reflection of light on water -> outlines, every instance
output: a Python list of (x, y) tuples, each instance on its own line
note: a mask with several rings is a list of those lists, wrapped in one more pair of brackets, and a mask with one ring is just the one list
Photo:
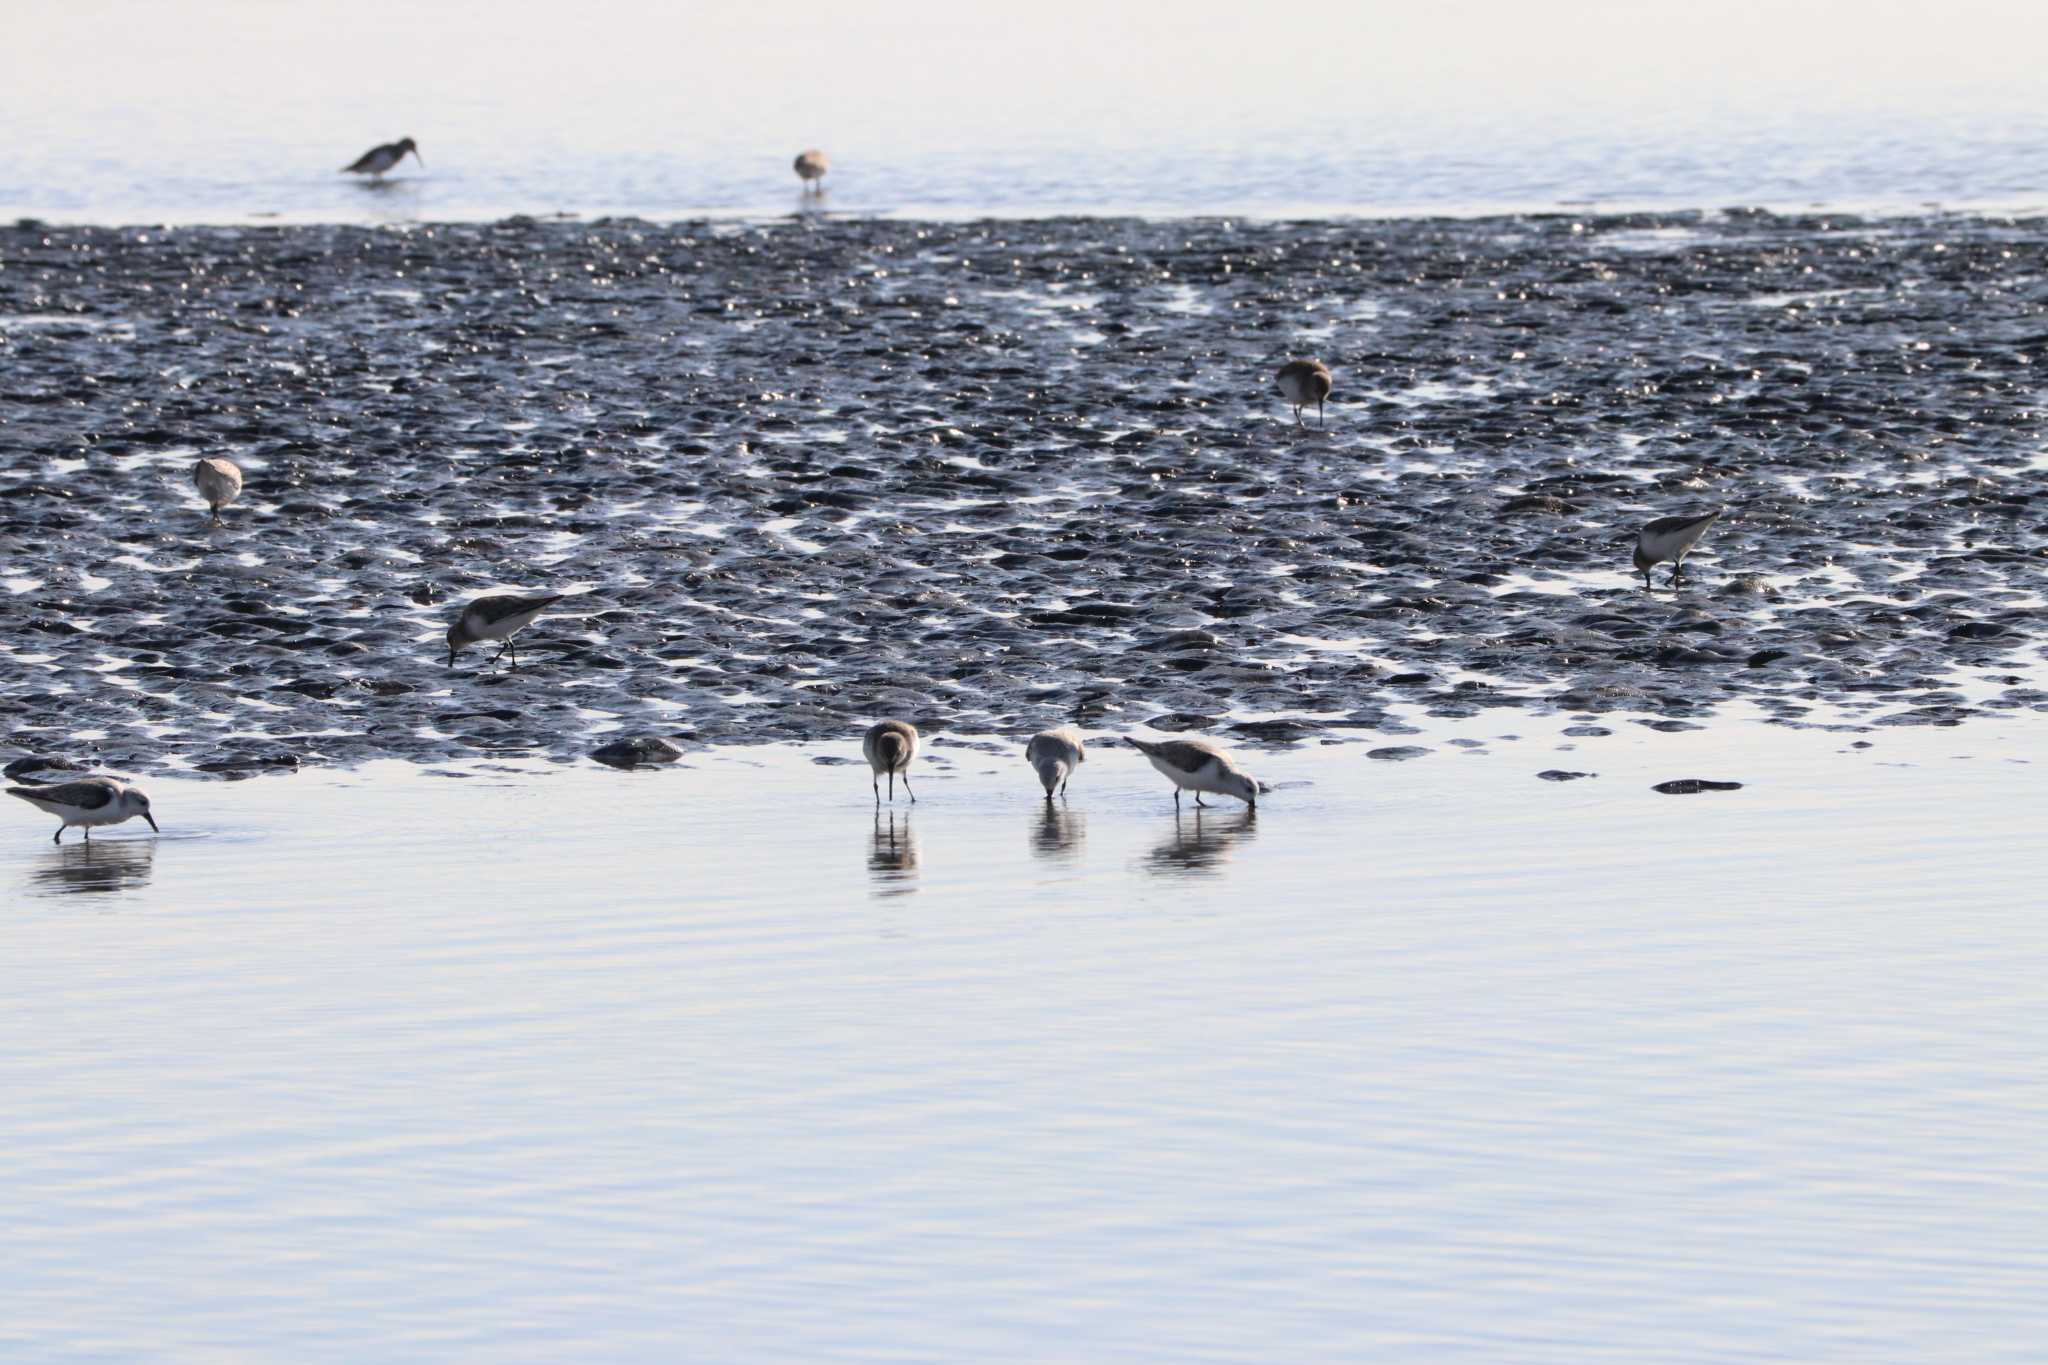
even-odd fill
[(1172, 835), (1154, 848), (1144, 860), (1147, 870), (1156, 874), (1171, 876), (1213, 873), (1226, 860), (1235, 845), (1249, 841), (1256, 832), (1256, 811), (1248, 808), (1234, 815), (1219, 815), (1198, 807), (1187, 816), (1176, 808)]
[(868, 866), (878, 895), (903, 895), (916, 891), (919, 859), (919, 847), (907, 811), (899, 818), (898, 813), (877, 811), (875, 817)]
[(1059, 859), (1070, 857), (1080, 850), (1085, 841), (1086, 816), (1061, 804), (1046, 802), (1030, 819), (1030, 848), (1036, 856)]
[(52, 847), (29, 877), (34, 894), (47, 896), (111, 892), (143, 887), (150, 882), (157, 843), (155, 839), (106, 839), (93, 843), (83, 841)]

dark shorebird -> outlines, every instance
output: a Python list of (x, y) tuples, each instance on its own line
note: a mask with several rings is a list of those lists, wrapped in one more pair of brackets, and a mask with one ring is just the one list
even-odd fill
[(862, 751), (871, 768), (876, 801), (881, 802), (880, 777), (886, 773), (889, 779), (889, 797), (892, 802), (895, 777), (900, 773), (911, 802), (915, 803), (916, 799), (909, 783), (907, 771), (918, 750), (919, 736), (915, 727), (907, 722), (893, 719), (878, 722), (866, 731), (862, 744)]
[(822, 192), (821, 182), (829, 167), (828, 159), (822, 151), (808, 148), (796, 157), (793, 164), (795, 172), (803, 183), (806, 192)]
[(1718, 509), (1698, 516), (1679, 516), (1660, 518), (1647, 524), (1639, 531), (1633, 557), (1634, 569), (1644, 575), (1646, 588), (1653, 586), (1650, 571), (1656, 564), (1667, 561), (1673, 562), (1670, 585), (1676, 587), (1683, 559), (1726, 509)]
[(504, 644), (492, 662), (511, 651), (513, 669), (517, 667), (516, 651), (512, 638), (517, 632), (533, 622), (544, 610), (563, 599), (562, 595), (523, 596), (499, 595), (476, 599), (467, 605), (447, 633), (450, 667), (454, 665), (457, 651), (482, 641), (503, 640)]
[(214, 525), (222, 525), (220, 510), (238, 497), (243, 487), (243, 473), (238, 466), (226, 458), (215, 457), (199, 459), (193, 467), (193, 481), (209, 505)]
[(147, 820), (153, 832), (160, 832), (151, 814), (149, 800), (141, 791), (114, 778), (94, 776), (54, 785), (11, 787), (7, 791), (62, 821), (52, 843), (61, 843), (61, 835), (65, 829), (75, 825), (85, 828), (84, 838), (89, 843), (91, 827), (117, 824), (138, 816)]
[(424, 164), (413, 138), (408, 136), (395, 143), (383, 144), (372, 148), (352, 163), (341, 170), (345, 173), (365, 174), (379, 180), (410, 152), (423, 169)]
[(1074, 769), (1085, 761), (1085, 744), (1080, 735), (1072, 729), (1061, 728), (1042, 732), (1032, 737), (1027, 744), (1025, 756), (1038, 775), (1049, 803), (1053, 800), (1055, 788), (1064, 796), (1065, 787)]
[(1155, 768), (1174, 782), (1176, 806), (1180, 805), (1180, 792), (1184, 789), (1196, 792), (1195, 805), (1206, 808), (1199, 796), (1205, 792), (1236, 797), (1255, 809), (1260, 786), (1258, 781), (1238, 768), (1230, 756), (1212, 741), (1199, 738), (1186, 738), (1152, 742), (1126, 736), (1128, 742), (1145, 754)]
[(1312, 402), (1318, 406), (1319, 425), (1324, 423), (1323, 405), (1332, 390), (1332, 376), (1326, 365), (1315, 359), (1296, 359), (1288, 362), (1279, 369), (1276, 376), (1277, 389), (1293, 407), (1298, 426), (1303, 424), (1301, 408)]

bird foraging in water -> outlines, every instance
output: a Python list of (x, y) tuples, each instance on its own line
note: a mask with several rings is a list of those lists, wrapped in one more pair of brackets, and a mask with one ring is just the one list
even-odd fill
[(1640, 529), (1633, 555), (1634, 569), (1644, 575), (1646, 589), (1653, 586), (1650, 571), (1654, 565), (1668, 560), (1673, 563), (1670, 585), (1677, 586), (1684, 557), (1726, 509), (1718, 508), (1710, 512), (1696, 516), (1675, 516), (1656, 519)]
[(226, 458), (215, 457), (198, 459), (193, 468), (193, 481), (209, 505), (212, 515), (212, 525), (222, 525), (220, 510), (238, 497), (243, 485), (242, 472), (236, 464)]
[(153, 832), (160, 833), (151, 813), (147, 795), (115, 778), (95, 776), (54, 785), (10, 787), (7, 792), (59, 818), (61, 822), (52, 843), (60, 843), (63, 830), (75, 825), (85, 828), (84, 839), (90, 842), (90, 827), (118, 824), (137, 816), (147, 820)]
[(1261, 783), (1239, 768), (1224, 750), (1209, 740), (1198, 738), (1175, 739), (1153, 742), (1127, 736), (1128, 743), (1146, 755), (1155, 768), (1174, 782), (1176, 806), (1180, 805), (1180, 792), (1184, 789), (1196, 792), (1195, 805), (1206, 808), (1200, 797), (1203, 792), (1236, 797), (1255, 810)]
[(806, 192), (822, 192), (821, 182), (829, 167), (828, 159), (822, 151), (808, 148), (796, 157), (793, 164), (795, 172), (803, 183)]
[(413, 138), (409, 136), (397, 142), (379, 145), (370, 149), (355, 161), (342, 169), (343, 173), (366, 174), (380, 181), (385, 173), (394, 167), (409, 152), (423, 168), (424, 163)]
[(512, 668), (517, 668), (516, 650), (512, 638), (517, 632), (533, 622), (546, 608), (564, 599), (559, 595), (529, 596), (499, 595), (476, 599), (467, 605), (447, 633), (449, 649), (449, 666), (453, 667), (458, 651), (480, 641), (501, 640), (505, 642), (492, 662), (504, 656), (509, 649), (512, 653)]
[(889, 778), (889, 799), (893, 802), (893, 789), (897, 774), (902, 774), (906, 791), (912, 803), (917, 802), (908, 780), (908, 768), (918, 750), (919, 734), (915, 727), (907, 722), (893, 719), (879, 722), (869, 728), (863, 738), (862, 751), (871, 768), (876, 801), (881, 802), (880, 777), (886, 773)]
[(1045, 791), (1047, 803), (1052, 802), (1056, 786), (1062, 797), (1073, 770), (1085, 761), (1085, 745), (1080, 735), (1072, 729), (1060, 728), (1039, 733), (1028, 741), (1025, 754), (1027, 761), (1037, 773)]
[(1321, 361), (1309, 358), (1292, 360), (1281, 367), (1276, 376), (1277, 388), (1293, 407), (1298, 426), (1305, 426), (1301, 414), (1301, 408), (1312, 401), (1318, 406), (1319, 426), (1324, 424), (1323, 405), (1333, 388), (1331, 372)]

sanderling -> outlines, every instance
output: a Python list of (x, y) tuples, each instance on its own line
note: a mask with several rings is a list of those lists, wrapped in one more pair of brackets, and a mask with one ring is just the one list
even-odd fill
[(1199, 795), (1204, 792), (1236, 797), (1255, 809), (1260, 786), (1258, 780), (1240, 770), (1227, 753), (1208, 739), (1188, 738), (1152, 742), (1126, 736), (1128, 742), (1146, 755), (1156, 769), (1174, 781), (1176, 805), (1180, 805), (1180, 791), (1184, 789), (1196, 792), (1195, 805), (1206, 808)]
[(916, 799), (908, 781), (907, 769), (917, 753), (920, 735), (914, 726), (904, 721), (891, 719), (879, 722), (869, 728), (863, 737), (862, 750), (871, 767), (877, 804), (881, 801), (879, 777), (886, 773), (889, 777), (889, 797), (893, 802), (893, 788), (897, 773), (902, 774), (906, 790), (914, 804)]
[(1718, 509), (1698, 516), (1676, 516), (1657, 519), (1642, 527), (1638, 534), (1633, 560), (1635, 570), (1644, 573), (1646, 588), (1653, 586), (1650, 571), (1654, 565), (1668, 560), (1673, 563), (1670, 585), (1676, 587), (1684, 557), (1726, 509)]
[(410, 152), (423, 168), (424, 163), (413, 138), (408, 136), (395, 143), (383, 144), (372, 148), (352, 163), (341, 170), (345, 173), (365, 174), (379, 180)]
[(806, 149), (794, 159), (794, 170), (804, 184), (805, 191), (822, 191), (821, 182), (829, 167), (828, 159), (822, 151), (815, 149)]
[(1301, 416), (1301, 408), (1312, 401), (1318, 406), (1319, 425), (1324, 423), (1323, 403), (1332, 390), (1331, 372), (1321, 361), (1314, 359), (1295, 359), (1282, 366), (1276, 376), (1278, 390), (1293, 407), (1298, 425), (1305, 425)]
[(11, 787), (7, 791), (62, 821), (52, 843), (61, 843), (61, 834), (74, 824), (85, 828), (84, 839), (89, 842), (91, 827), (117, 824), (140, 815), (148, 822), (153, 832), (160, 832), (151, 814), (149, 799), (141, 791), (114, 778), (94, 776), (54, 785)]
[(242, 471), (235, 463), (225, 458), (215, 457), (198, 459), (193, 468), (193, 481), (210, 507), (213, 525), (222, 525), (220, 510), (238, 497), (243, 485)]
[(513, 669), (517, 667), (516, 651), (511, 637), (528, 625), (550, 606), (562, 600), (562, 595), (527, 596), (501, 595), (476, 599), (464, 607), (458, 619), (448, 630), (449, 666), (453, 667), (458, 650), (480, 641), (501, 640), (505, 642), (493, 663), (510, 649)]
[(1045, 791), (1048, 804), (1053, 800), (1055, 788), (1064, 796), (1065, 786), (1075, 768), (1085, 761), (1085, 745), (1080, 735), (1072, 729), (1062, 728), (1042, 732), (1032, 737), (1027, 744), (1025, 758), (1037, 773)]

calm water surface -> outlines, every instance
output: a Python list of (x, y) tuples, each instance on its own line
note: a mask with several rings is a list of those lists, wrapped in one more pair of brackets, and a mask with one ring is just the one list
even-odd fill
[[(1369, 761), (1362, 743), (1256, 755), (1273, 791), (1257, 811), (1182, 812), (1137, 756), (1102, 745), (1050, 813), (1012, 745), (934, 744), (917, 807), (874, 811), (863, 769), (815, 762), (852, 746), (723, 750), (647, 774), (506, 764), (447, 775), (396, 765), (240, 783), (154, 783), (165, 834), (53, 849), (41, 818), (12, 811), (0, 849), (0, 1085), (9, 1098), (0, 1344), (24, 1356), (961, 1358), (1468, 1359), (2033, 1359), (2048, 1328), (2042, 1036), (2048, 936), (2039, 908), (2041, 728), (2016, 722), (1837, 734), (1736, 723), (1666, 735), (1615, 717), (1609, 738), (1560, 739), (1562, 721), (1520, 716), (1428, 727), (1414, 762)], [(1667, 798), (1648, 787), (1677, 776), (1743, 780), (1735, 793)], [(1599, 773), (1565, 785), (1534, 778), (1549, 767)]]
[[(531, 214), (786, 215), (799, 204), (791, 158), (814, 144), (834, 157), (827, 207), (846, 213), (957, 217), (1098, 213), (1303, 215), (1390, 214), (1595, 206), (1914, 209), (1925, 203), (2038, 211), (2048, 200), (2048, 123), (2033, 57), (2048, 40), (2048, 13), (2022, 0), (1958, 0), (1932, 25), (1917, 8), (1835, 0), (1705, 7), (1662, 0), (1553, 9), (1489, 0), (1441, 6), (1363, 3), (1320, 10), (1311, 30), (1283, 34), (1263, 9), (1211, 0), (1111, 6), (1056, 0), (1022, 11), (908, 0), (877, 9), (796, 0), (770, 8), (589, 1), (571, 14), (536, 0), (421, 5), (385, 0), (200, 0), (160, 7), (101, 0), (17, 0), (0, 115), (19, 134), (0, 158), (0, 215), (76, 222), (429, 221)], [(379, 190), (335, 172), (369, 146), (411, 134), (425, 159)]]

